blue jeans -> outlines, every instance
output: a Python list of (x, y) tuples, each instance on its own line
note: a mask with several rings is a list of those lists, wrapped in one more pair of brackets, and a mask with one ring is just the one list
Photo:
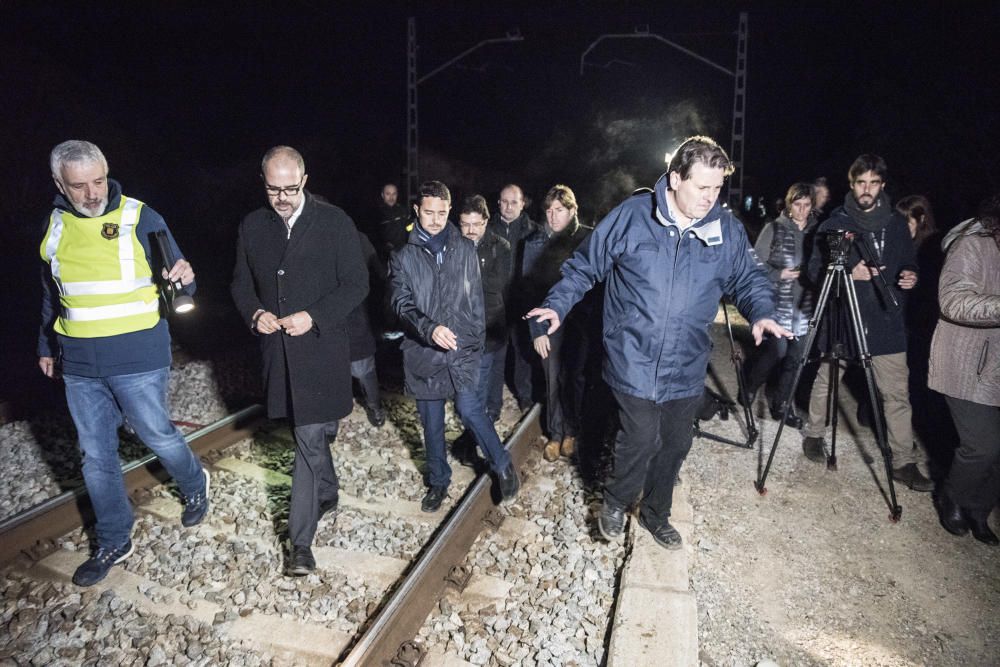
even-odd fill
[(202, 491), (205, 483), (202, 467), (180, 432), (171, 421), (167, 409), (168, 367), (153, 371), (100, 378), (64, 375), (67, 402), (78, 433), (79, 444), (83, 457), (82, 469), (84, 480), (96, 518), (96, 536), (100, 547), (115, 548), (129, 541), (133, 522), (133, 514), (125, 488), (121, 462), (118, 457), (119, 439), (117, 430), (122, 424), (123, 415), (147, 447), (155, 453), (166, 470), (175, 480), (181, 493), (186, 496)]
[[(464, 425), (476, 441), (493, 471), (498, 473), (509, 467), (511, 460), (509, 454), (503, 446), (493, 424), (487, 416), (475, 390), (458, 391), (454, 397), (455, 407)], [(451, 469), (447, 461), (445, 437), (445, 399), (425, 400), (417, 399), (416, 404), (422, 422), (428, 470), (428, 483), (432, 486), (449, 486), (451, 477)]]
[(486, 412), (492, 421), (496, 421), (502, 411), (502, 396), (504, 377), (504, 371), (506, 359), (506, 347), (502, 346), (493, 352), (484, 351), (481, 358), (479, 380), (477, 395), (485, 407)]

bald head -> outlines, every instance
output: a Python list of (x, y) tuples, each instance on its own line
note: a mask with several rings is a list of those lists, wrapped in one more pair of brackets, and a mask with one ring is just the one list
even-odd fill
[(277, 146), (268, 151), (262, 160), (262, 177), (270, 205), (280, 217), (287, 221), (302, 204), (307, 177), (304, 166), (304, 161), (300, 153), (291, 147)]
[(262, 174), (266, 172), (268, 163), (272, 161), (286, 161), (294, 163), (302, 174), (305, 174), (305, 169), (304, 160), (301, 154), (294, 148), (287, 146), (280, 145), (271, 148), (265, 154), (262, 160), (261, 167)]

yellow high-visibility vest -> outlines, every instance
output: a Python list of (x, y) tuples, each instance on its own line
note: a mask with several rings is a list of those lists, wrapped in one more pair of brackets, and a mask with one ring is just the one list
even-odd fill
[(152, 273), (143, 247), (135, 234), (143, 202), (122, 196), (120, 205), (114, 210), (95, 218), (79, 217), (59, 209), (52, 210), (48, 229), (40, 247), (41, 258), (49, 263), (52, 277), (58, 288), (61, 310), (54, 327), (57, 332), (70, 337), (89, 338), (123, 334), (152, 328), (159, 320), (158, 288), (152, 282)]

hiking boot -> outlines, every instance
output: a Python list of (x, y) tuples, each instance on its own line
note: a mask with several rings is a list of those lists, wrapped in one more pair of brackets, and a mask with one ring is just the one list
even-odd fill
[(561, 456), (569, 458), (575, 453), (575, 448), (576, 436), (565, 436), (562, 441), (560, 450)]
[(204, 489), (200, 492), (184, 498), (184, 509), (181, 518), (181, 522), (184, 527), (191, 527), (200, 523), (206, 515), (209, 509), (209, 501), (210, 475), (208, 470), (203, 469), (204, 476), (205, 480)]
[(124, 544), (114, 548), (99, 547), (93, 555), (76, 569), (72, 578), (73, 583), (82, 587), (89, 587), (103, 580), (113, 566), (122, 562), (132, 555), (134, 550), (133, 541), (129, 540)]
[(562, 444), (560, 440), (549, 439), (543, 449), (543, 456), (546, 461), (553, 462), (557, 460), (560, 456)]

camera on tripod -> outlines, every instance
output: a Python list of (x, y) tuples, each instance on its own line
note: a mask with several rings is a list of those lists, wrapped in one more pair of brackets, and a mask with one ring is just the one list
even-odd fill
[(839, 230), (830, 230), (823, 232), (823, 240), (827, 258), (830, 263), (841, 264), (846, 263), (848, 254), (854, 242), (855, 233), (850, 231), (838, 229)]

